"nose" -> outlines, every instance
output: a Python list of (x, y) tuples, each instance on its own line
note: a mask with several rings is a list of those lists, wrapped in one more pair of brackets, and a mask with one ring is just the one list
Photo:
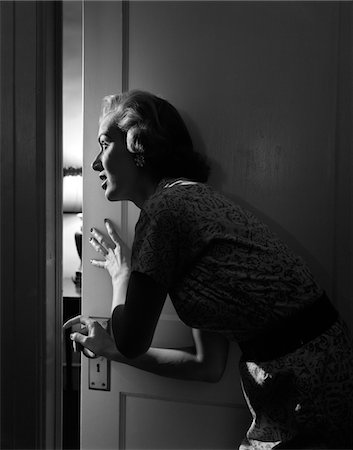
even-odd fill
[(99, 153), (93, 162), (92, 162), (91, 166), (94, 171), (102, 171), (103, 169), (103, 167), (100, 159), (100, 155)]

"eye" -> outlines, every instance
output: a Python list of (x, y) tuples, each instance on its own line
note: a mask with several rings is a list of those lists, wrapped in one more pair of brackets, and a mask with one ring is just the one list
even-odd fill
[(101, 149), (101, 151), (105, 151), (110, 145), (112, 141), (111, 140), (110, 138), (103, 133), (99, 136), (98, 142)]

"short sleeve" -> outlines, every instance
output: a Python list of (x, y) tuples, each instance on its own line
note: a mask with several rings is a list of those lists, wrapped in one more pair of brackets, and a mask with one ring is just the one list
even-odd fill
[(177, 225), (177, 221), (172, 211), (164, 205), (159, 204), (158, 206), (147, 212), (142, 210), (139, 220), (136, 226), (134, 243), (132, 249), (131, 270), (146, 274), (159, 283), (168, 289), (172, 286), (178, 276), (179, 258), (178, 241), (179, 239)]

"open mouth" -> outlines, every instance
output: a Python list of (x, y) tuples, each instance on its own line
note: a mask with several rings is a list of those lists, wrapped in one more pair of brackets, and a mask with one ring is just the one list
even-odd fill
[(108, 181), (106, 176), (102, 173), (99, 176), (99, 177), (102, 181), (101, 185), (102, 189), (106, 190), (107, 186), (107, 181)]

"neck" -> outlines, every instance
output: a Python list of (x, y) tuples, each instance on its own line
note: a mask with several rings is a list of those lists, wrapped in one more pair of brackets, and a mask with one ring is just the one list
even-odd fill
[(154, 194), (158, 185), (158, 182), (152, 180), (151, 178), (147, 177), (143, 177), (143, 179), (140, 179), (138, 184), (139, 188), (135, 191), (133, 195), (130, 199), (139, 209), (141, 209), (143, 205), (148, 199), (148, 198)]

